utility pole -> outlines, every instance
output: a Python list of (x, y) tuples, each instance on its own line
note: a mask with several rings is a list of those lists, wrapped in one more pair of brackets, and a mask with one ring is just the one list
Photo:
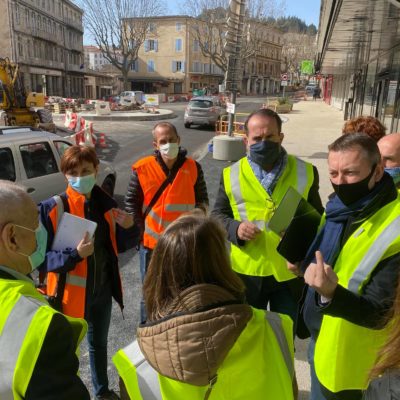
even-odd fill
[[(226, 36), (225, 50), (228, 55), (228, 68), (225, 77), (225, 88), (231, 92), (231, 96), (230, 100), (235, 108), (238, 84), (242, 79), (242, 75), (241, 60), (240, 56), (244, 33), (244, 23), (246, 4), (246, 0), (230, 0), (229, 13), (229, 17), (227, 22), (228, 28)], [(229, 113), (228, 126), (228, 135), (232, 137), (234, 129), (234, 123), (235, 113)]]

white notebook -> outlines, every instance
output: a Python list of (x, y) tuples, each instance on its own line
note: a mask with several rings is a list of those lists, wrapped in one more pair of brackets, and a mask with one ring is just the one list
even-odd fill
[(52, 250), (58, 251), (62, 251), (68, 248), (71, 249), (76, 249), (78, 244), (83, 238), (86, 232), (88, 232), (90, 238), (92, 238), (97, 227), (97, 223), (71, 214), (66, 212), (64, 212), (58, 227), (52, 246)]

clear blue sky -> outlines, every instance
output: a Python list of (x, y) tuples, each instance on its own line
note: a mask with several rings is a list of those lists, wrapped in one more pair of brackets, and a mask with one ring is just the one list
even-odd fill
[(296, 16), (303, 20), (308, 24), (312, 23), (318, 28), (319, 19), (320, 11), (320, 6), (321, 0), (286, 0), (286, 16)]
[[(285, 0), (286, 4), (286, 10), (285, 15), (290, 16), (296, 16), (303, 20), (308, 24), (314, 23), (314, 25), (318, 28), (320, 10), (320, 6), (321, 0)], [(170, 0), (168, 4), (169, 14), (175, 15), (177, 14), (181, 14), (180, 10), (181, 10), (180, 4), (186, 0)]]
[[(320, 7), (321, 0), (286, 0), (286, 10), (285, 15), (290, 16), (296, 16), (303, 20), (308, 24), (314, 23), (314, 25), (318, 28), (319, 19)], [(180, 6), (181, 2), (186, 0), (170, 0), (168, 6), (168, 14), (173, 15), (177, 15), (181, 14), (181, 8)], [(94, 42), (90, 40), (89, 35), (85, 33), (84, 38), (84, 44), (89, 44)]]

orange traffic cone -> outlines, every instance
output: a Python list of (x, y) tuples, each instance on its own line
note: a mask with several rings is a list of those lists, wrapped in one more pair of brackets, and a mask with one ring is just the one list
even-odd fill
[(104, 133), (100, 133), (99, 136), (100, 134), (99, 143), (99, 147), (103, 148), (107, 148), (106, 139), (106, 137)]

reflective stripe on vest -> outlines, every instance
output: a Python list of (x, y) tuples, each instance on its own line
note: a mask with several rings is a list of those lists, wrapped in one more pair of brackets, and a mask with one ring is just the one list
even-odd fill
[[(326, 388), (335, 393), (345, 390), (363, 390), (367, 388), (369, 373), (375, 362), (379, 350), (387, 338), (387, 329), (372, 329), (354, 324), (342, 318), (324, 315), (319, 335), (316, 344), (314, 358), (315, 369), (318, 379)], [(382, 208), (364, 222), (349, 238), (344, 245), (333, 268), (337, 274), (340, 285), (358, 295), (362, 295), (365, 287), (378, 264), (383, 260), (400, 253), (400, 195), (396, 199)]]
[(86, 284), (87, 280), (86, 278), (80, 276), (74, 275), (68, 273), (66, 277), (66, 284), (72, 285), (84, 288), (86, 288)]
[(294, 377), (294, 365), (293, 360), (284, 331), (281, 318), (279, 314), (273, 313), (266, 311), (266, 318), (270, 325), (275, 335), (285, 361), (287, 369), (288, 369), (290, 376)]
[(3, 400), (13, 400), (14, 398), (12, 387), (14, 374), (21, 348), (25, 339), (29, 326), (37, 310), (40, 306), (35, 302), (21, 295), (20, 297), (9, 314), (0, 336), (0, 351), (1, 359), (0, 363), (1, 367), (0, 380), (0, 398)]
[[(50, 307), (43, 297), (35, 288), (33, 283), (27, 281), (0, 279), (0, 399), (6, 399), (23, 400), (26, 396), (26, 391), (28, 387), (50, 324), (54, 315), (59, 313)], [(82, 320), (66, 317), (71, 327), (76, 348), (87, 332), (87, 324)]]
[[(143, 246), (153, 249), (157, 242), (160, 234), (165, 230), (168, 225), (179, 217), (183, 213), (192, 210), (195, 206), (196, 202), (194, 188), (197, 178), (198, 173), (196, 163), (194, 160), (187, 158), (179, 169), (173, 181), (169, 183), (149, 212), (145, 219), (145, 226), (143, 238)], [(161, 185), (165, 182), (166, 176), (164, 171), (154, 156), (150, 156), (138, 161), (133, 166), (133, 170), (136, 170), (139, 182), (144, 194), (142, 212), (144, 212)]]
[(162, 400), (157, 372), (153, 369), (144, 357), (136, 340), (131, 344), (120, 350), (113, 356), (113, 361), (117, 369), (120, 376), (124, 383), (130, 399), (139, 400)]
[(392, 242), (396, 236), (400, 233), (400, 217), (398, 217), (387, 226), (380, 235), (377, 240), (375, 240), (351, 277), (348, 284), (348, 289), (357, 294), (361, 285), (369, 276), (384, 254), (385, 253), (387, 244)]
[(229, 200), (234, 219), (238, 221), (251, 221), (262, 231), (257, 237), (241, 246), (231, 245), (231, 252), (232, 268), (239, 273), (254, 276), (273, 276), (279, 283), (296, 278), (287, 268), (286, 261), (276, 250), (281, 238), (268, 228), (268, 224), (276, 208), (283, 198), (289, 187), (295, 188), (306, 199), (314, 179), (313, 166), (288, 154), (287, 164), (271, 195), (264, 189), (255, 175), (247, 158), (243, 158), (230, 167), (224, 169), (223, 176), (225, 191)]
[[(75, 268), (66, 274), (66, 282), (64, 290), (64, 295), (62, 301), (62, 310), (65, 315), (77, 318), (83, 318), (85, 314), (85, 306), (87, 275), (87, 259), (85, 258), (76, 264)], [(69, 185), (66, 192), (69, 208), (69, 212), (74, 215), (85, 218), (84, 211), (84, 207), (85, 197), (75, 192)], [(64, 205), (60, 196), (54, 196), (55, 205), (49, 214), (53, 227), (55, 235), (64, 210)], [(110, 241), (116, 257), (118, 253), (116, 239), (116, 224), (112, 209), (104, 213), (104, 218), (109, 228)], [(58, 286), (59, 273), (49, 272), (47, 276), (47, 295), (54, 296)]]
[[(248, 323), (229, 352), (218, 371), (218, 378), (210, 394), (210, 399), (240, 399), (293, 400), (292, 380), (293, 373), (293, 343), (292, 322), (288, 316), (253, 309), (253, 316)], [(209, 386), (196, 386), (174, 380), (158, 374), (146, 360), (140, 350), (139, 344), (135, 341), (116, 353), (113, 358), (114, 363), (131, 399), (156, 400), (203, 400)], [(252, 379), (256, 382), (250, 389), (247, 385)], [(251, 393), (247, 397), (243, 393)], [(234, 378), (230, 375), (235, 372)]]
[[(242, 194), (240, 186), (240, 161), (231, 166), (231, 174), (230, 172), (231, 179), (231, 183), (232, 193), (236, 203), (238, 207), (238, 211), (240, 216), (242, 220), (249, 220), (247, 214), (246, 210), (245, 201)], [(296, 162), (297, 179), (295, 188), (298, 192), (304, 196), (304, 193), (307, 187), (308, 179), (307, 171), (305, 162), (297, 158), (294, 158)]]

